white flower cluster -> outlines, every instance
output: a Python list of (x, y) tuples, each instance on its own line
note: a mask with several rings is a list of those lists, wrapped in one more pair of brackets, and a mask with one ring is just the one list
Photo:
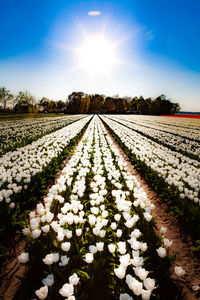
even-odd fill
[(32, 143), (24, 147), (12, 152), (9, 152), (0, 158), (0, 202), (4, 200), (8, 203), (10, 203), (10, 207), (13, 208), (15, 203), (10, 201), (14, 201), (14, 196), (18, 193), (27, 188), (28, 184), (30, 184), (32, 177), (38, 173), (42, 172), (43, 168), (44, 168), (50, 163), (53, 158), (58, 156), (72, 139), (79, 133), (84, 126), (91, 118), (90, 116), (69, 125), (53, 133), (43, 137)]
[[(82, 250), (80, 267), (83, 263), (91, 265), (98, 259), (98, 254), (104, 255), (104, 251), (108, 251), (111, 257), (116, 257), (118, 266), (113, 269), (115, 276), (126, 281), (127, 290), (133, 295), (141, 295), (143, 300), (148, 300), (155, 287), (155, 280), (148, 276), (151, 270), (145, 270), (145, 252), (148, 246), (137, 224), (141, 217), (147, 226), (151, 226), (152, 212), (154, 206), (148, 199), (146, 194), (140, 186), (135, 176), (129, 174), (126, 163), (106, 131), (102, 123), (98, 117), (94, 117), (90, 123), (74, 154), (62, 172), (56, 183), (50, 189), (44, 200), (44, 204), (39, 203), (35, 211), (31, 212), (28, 226), (22, 232), (35, 240), (41, 236), (56, 240), (57, 251), (46, 250), (46, 256), (41, 258), (45, 265), (50, 265), (66, 269), (73, 259), (70, 255), (76, 248), (77, 242)], [(79, 283), (78, 275), (72, 275), (69, 279), (69, 283), (65, 283), (59, 290), (60, 294), (70, 300), (75, 299), (74, 285)], [(48, 280), (43, 280), (44, 287), (36, 291), (36, 295), (41, 299), (46, 299), (48, 292)], [(19, 258), (22, 263), (32, 259), (31, 253), (25, 253)], [(120, 299), (133, 299), (126, 292), (120, 295)], [(143, 213), (139, 216), (136, 212), (138, 205)], [(128, 234), (123, 232), (125, 227)]]
[(177, 187), (179, 194), (181, 198), (187, 198), (196, 203), (200, 205), (200, 200), (198, 196), (200, 189), (200, 164), (198, 161), (190, 159), (187, 157), (177, 152), (172, 151), (165, 147), (148, 139), (143, 136), (124, 126), (104, 116), (103, 119), (110, 127), (121, 140), (132, 152), (136, 156), (138, 160), (142, 161), (148, 166), (159, 174), (165, 181), (169, 186), (173, 186)]
[(51, 117), (35, 118), (18, 120), (6, 121), (0, 122), (0, 157), (3, 152), (7, 151), (11, 148), (15, 148), (22, 143), (23, 145), (28, 144), (30, 140), (54, 131), (60, 129), (65, 126), (69, 125), (71, 123), (84, 117), (84, 115), (73, 115), (75, 116), (69, 115), (71, 116), (57, 117)]
[[(187, 127), (181, 126), (182, 127), (176, 126), (176, 122), (174, 122), (175, 118), (171, 119), (165, 126), (162, 122), (163, 118), (159, 119), (159, 122), (156, 123), (156, 117), (154, 122), (144, 122), (149, 118), (146, 116), (140, 116), (139, 119), (135, 116), (122, 116), (116, 115), (114, 118), (110, 117), (111, 119), (116, 120), (120, 122), (130, 128), (155, 139), (158, 140), (159, 143), (171, 146), (177, 150), (175, 151), (184, 151), (190, 154), (192, 154), (198, 157), (200, 156), (200, 149), (199, 136), (200, 124), (199, 120), (196, 121), (196, 125), (192, 128), (187, 129)], [(154, 116), (153, 119), (154, 121)]]
[[(182, 138), (187, 138), (195, 140), (199, 140), (199, 135), (200, 123), (199, 119), (194, 119), (180, 118), (170, 117), (168, 118), (160, 116), (140, 115), (126, 115), (126, 120), (127, 120), (136, 124), (139, 125), (147, 126), (151, 128), (158, 129), (165, 131), (166, 133), (179, 134), (177, 135), (184, 137)], [(116, 115), (117, 118), (124, 119), (124, 115)]]
[(160, 230), (161, 235), (163, 239), (163, 243), (165, 247), (164, 247), (160, 247), (157, 249), (156, 250), (159, 256), (159, 257), (164, 258), (167, 254), (166, 248), (164, 248), (166, 247), (169, 248), (170, 248), (173, 242), (174, 241), (171, 241), (168, 239), (164, 237), (165, 232), (166, 234), (167, 228), (163, 226), (162, 226)]

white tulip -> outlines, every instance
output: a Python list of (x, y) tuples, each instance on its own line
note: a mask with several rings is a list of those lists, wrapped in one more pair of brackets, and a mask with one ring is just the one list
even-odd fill
[(15, 206), (15, 203), (13, 202), (12, 201), (9, 205), (9, 206), (12, 210)]
[(84, 260), (88, 263), (92, 263), (92, 262), (94, 258), (93, 257), (93, 253), (88, 253), (85, 255), (85, 259)]
[(119, 239), (122, 235), (122, 230), (120, 229), (118, 229), (116, 233), (116, 235)]
[(100, 243), (96, 243), (97, 249), (99, 251), (103, 251), (104, 243), (102, 242), (98, 242)]
[(146, 280), (145, 278), (143, 282), (144, 284), (144, 285), (147, 290), (151, 290), (152, 291), (155, 287), (155, 280), (150, 278), (146, 278)]
[(42, 226), (41, 228), (44, 233), (48, 233), (50, 229), (50, 226), (48, 225), (44, 225), (46, 226)]
[(149, 272), (145, 270), (145, 269), (140, 267), (136, 267), (135, 269), (134, 267), (135, 274), (142, 280), (146, 279), (147, 275), (148, 277)]
[(54, 275), (52, 274), (48, 275), (47, 277), (42, 280), (42, 283), (47, 286), (52, 286), (54, 282)]
[(77, 236), (81, 236), (82, 233), (82, 229), (80, 228), (78, 229), (76, 229), (76, 234)]
[(120, 294), (120, 296), (119, 300), (133, 300), (133, 298), (126, 293), (122, 294)]
[(130, 254), (127, 254), (120, 256), (120, 262), (123, 267), (127, 267), (129, 265), (130, 261)]
[(166, 250), (166, 249), (162, 247), (158, 247), (160, 248), (156, 249), (157, 252), (160, 257), (163, 258), (167, 255)]
[(142, 243), (141, 241), (140, 246), (141, 251), (144, 251), (144, 253), (147, 249), (147, 243)]
[(121, 253), (119, 254), (125, 254), (126, 252), (126, 243), (124, 242), (119, 242), (117, 243), (118, 247), (118, 251)]
[(60, 260), (61, 258), (61, 262), (59, 262), (59, 266), (66, 266), (68, 263), (70, 258), (69, 258), (65, 255), (63, 256), (61, 256)]
[(151, 295), (151, 290), (144, 290), (143, 288), (142, 293), (142, 299), (145, 300), (149, 300)]
[(175, 274), (179, 277), (185, 274), (185, 270), (184, 270), (180, 267), (179, 266), (175, 266), (174, 271), (175, 269)]
[(25, 263), (29, 261), (29, 253), (22, 253), (22, 254), (18, 256), (19, 262), (21, 263)]
[(72, 238), (72, 231), (68, 230), (67, 229), (66, 236), (69, 240), (70, 239)]
[(116, 276), (120, 279), (123, 279), (125, 277), (126, 273), (126, 268), (121, 265), (119, 267), (114, 269), (114, 272)]
[(68, 300), (76, 300), (75, 297), (76, 296), (71, 295), (71, 296), (66, 299)]
[(61, 246), (62, 250), (68, 252), (70, 248), (71, 245), (70, 242), (65, 242), (61, 244)]
[(115, 214), (114, 218), (115, 218), (116, 221), (119, 221), (121, 217), (121, 215), (119, 214)]
[(44, 257), (43, 261), (46, 265), (50, 265), (54, 263), (54, 257), (52, 253), (51, 254), (47, 254), (45, 258)]
[(24, 228), (22, 231), (24, 235), (28, 235), (30, 232), (29, 228)]
[(115, 245), (113, 244), (109, 244), (108, 247), (110, 253), (114, 253), (115, 251)]
[(89, 251), (94, 254), (98, 251), (97, 246), (93, 245), (90, 245), (89, 247)]
[(174, 241), (171, 241), (166, 238), (165, 237), (163, 241), (165, 246), (167, 247), (171, 247), (171, 246), (173, 242)]
[(53, 256), (54, 262), (58, 262), (59, 260), (59, 253), (53, 253)]
[(152, 218), (152, 216), (149, 212), (145, 212), (144, 214), (143, 212), (144, 218), (148, 221), (146, 222), (150, 222)]
[(40, 289), (35, 291), (35, 293), (39, 299), (43, 299), (42, 300), (47, 298), (48, 292), (48, 288), (45, 284), (45, 286), (40, 288)]
[(126, 282), (129, 287), (134, 293), (134, 294), (138, 296), (142, 294), (143, 286), (143, 284), (134, 278), (130, 275), (128, 274), (126, 277)]
[(69, 277), (69, 283), (73, 285), (77, 285), (80, 279), (75, 272), (74, 274)]
[(163, 226), (162, 226), (160, 230), (161, 234), (165, 234), (167, 230), (167, 228)]
[(112, 222), (111, 225), (112, 230), (116, 230), (117, 226), (116, 222)]
[(74, 286), (71, 284), (66, 283), (66, 285), (65, 283), (59, 291), (60, 294), (64, 297), (69, 297), (73, 295), (74, 291)]

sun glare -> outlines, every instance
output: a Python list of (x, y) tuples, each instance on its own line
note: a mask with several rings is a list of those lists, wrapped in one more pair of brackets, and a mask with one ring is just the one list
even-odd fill
[(100, 35), (94, 35), (92, 36), (87, 36), (87, 37), (80, 47), (78, 53), (79, 51), (79, 61), (80, 67), (90, 72), (91, 73), (99, 73), (97, 72), (109, 73), (114, 65), (116, 60), (116, 55), (115, 50), (113, 44), (105, 39), (104, 36)]

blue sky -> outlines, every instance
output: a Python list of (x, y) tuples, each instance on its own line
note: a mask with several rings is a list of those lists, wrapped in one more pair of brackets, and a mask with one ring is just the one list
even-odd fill
[[(99, 1), (53, 0), (1, 0), (0, 5), (1, 16), (0, 21), (1, 34), (0, 45), (0, 86), (5, 86), (15, 94), (22, 90), (27, 90), (38, 98), (46, 96), (52, 99), (66, 99), (71, 92), (81, 90), (88, 93), (102, 93), (106, 95), (134, 96), (155, 97), (163, 93), (176, 102), (180, 103), (182, 110), (195, 111), (200, 111), (200, 0), (178, 1), (165, 0)], [(97, 71), (93, 74), (78, 65), (79, 58), (77, 52), (82, 52), (82, 46), (85, 36), (93, 36), (97, 34), (103, 35), (108, 43), (113, 44), (117, 60), (107, 74)], [(102, 13), (97, 16), (89, 16), (88, 11), (98, 11)]]

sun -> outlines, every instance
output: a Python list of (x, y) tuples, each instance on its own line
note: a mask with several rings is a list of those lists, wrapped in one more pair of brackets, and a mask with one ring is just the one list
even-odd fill
[(80, 68), (81, 68), (91, 73), (110, 73), (113, 67), (116, 62), (116, 52), (114, 44), (105, 39), (106, 38), (102, 35), (90, 35), (92, 36), (87, 36), (80, 46), (78, 50), (78, 56), (79, 64)]

